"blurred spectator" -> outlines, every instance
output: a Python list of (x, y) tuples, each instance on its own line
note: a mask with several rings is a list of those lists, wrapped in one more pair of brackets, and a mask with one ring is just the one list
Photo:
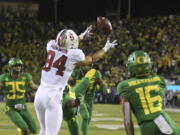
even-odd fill
[[(150, 54), (155, 64), (153, 65), (154, 73), (155, 75), (157, 71), (157, 73), (163, 75), (167, 78), (169, 84), (176, 84), (180, 85), (180, 77), (175, 80), (173, 76), (176, 75), (180, 76), (180, 18), (179, 15), (171, 15), (167, 16), (159, 16), (144, 18), (123, 19), (117, 22), (115, 20), (111, 20), (113, 25), (114, 31), (112, 35), (112, 39), (118, 39), (119, 44), (117, 48), (109, 52), (105, 55), (104, 59), (97, 63), (99, 68), (103, 74), (104, 79), (108, 83), (111, 90), (112, 90), (110, 94), (106, 95), (102, 95), (107, 97), (102, 99), (106, 102), (108, 98), (108, 102), (114, 102), (114, 99), (109, 99), (115, 96), (114, 88), (118, 82), (128, 78), (128, 74), (126, 68), (126, 60), (128, 56), (132, 51), (136, 50), (141, 49), (145, 51)], [(80, 32), (89, 24), (94, 24), (94, 28), (96, 24), (95, 20), (91, 22), (67, 22), (65, 26), (63, 22), (57, 22), (56, 24), (49, 22), (40, 22), (38, 19), (38, 13), (30, 11), (26, 8), (19, 10), (14, 11), (10, 8), (2, 8), (0, 11), (0, 68), (0, 72), (6, 72), (7, 68), (6, 63), (8, 59), (15, 56), (21, 58), (24, 62), (24, 68), (33, 75), (35, 82), (39, 83), (40, 78), (40, 74), (41, 68), (44, 63), (42, 60), (46, 58), (45, 45), (48, 40), (56, 36), (59, 31), (64, 28), (69, 28), (73, 29), (78, 32)], [(80, 42), (80, 46), (85, 52), (89, 54), (100, 49), (107, 37), (95, 29), (91, 40), (85, 40)]]
[(169, 90), (167, 92), (166, 99), (167, 99), (166, 103), (166, 107), (170, 107), (168, 106), (173, 107), (174, 107), (173, 99), (174, 95), (173, 91)]
[(7, 60), (6, 56), (2, 53), (0, 51), (0, 75), (2, 73), (2, 69), (3, 65), (7, 62)]
[(180, 85), (180, 76), (177, 76), (177, 80), (175, 81), (175, 85)]
[(3, 102), (4, 100), (4, 94), (1, 90), (0, 92), (0, 102)]

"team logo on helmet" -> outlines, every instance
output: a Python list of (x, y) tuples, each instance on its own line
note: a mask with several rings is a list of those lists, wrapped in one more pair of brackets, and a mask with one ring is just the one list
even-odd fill
[(69, 30), (65, 29), (63, 30), (61, 30), (58, 34), (56, 38), (56, 42), (62, 49), (77, 48), (78, 48), (79, 42), (78, 37), (74, 31), (73, 30)]
[(148, 60), (147, 57), (143, 56), (140, 56), (136, 58), (136, 62), (139, 64), (143, 64), (147, 63)]
[(146, 52), (142, 51), (136, 51), (134, 52), (129, 56), (127, 65), (128, 69), (128, 70), (132, 76), (141, 76), (146, 75), (150, 73), (152, 69), (152, 65), (151, 60), (149, 56)]

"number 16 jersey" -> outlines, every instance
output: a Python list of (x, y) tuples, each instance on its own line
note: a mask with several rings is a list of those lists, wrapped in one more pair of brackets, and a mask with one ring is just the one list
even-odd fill
[(76, 63), (81, 61), (85, 60), (85, 56), (82, 50), (80, 49), (62, 49), (56, 44), (55, 40), (52, 40), (48, 42), (47, 47), (47, 52), (48, 54), (45, 65), (43, 67), (41, 74), (41, 84), (55, 86), (55, 87), (59, 87), (64, 89), (67, 84), (67, 82), (74, 68)]
[(144, 121), (147, 121), (152, 120), (161, 114), (162, 110), (162, 107), (164, 92), (166, 88), (166, 84), (165, 83), (164, 78), (163, 78), (159, 76), (148, 76), (150, 77), (140, 78), (132, 78), (119, 83), (117, 89), (120, 94), (120, 96), (125, 97), (130, 102), (132, 111), (136, 117), (139, 124)]

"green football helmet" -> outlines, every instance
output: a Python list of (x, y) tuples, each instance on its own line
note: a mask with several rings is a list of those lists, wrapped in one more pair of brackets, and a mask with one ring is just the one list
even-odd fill
[(135, 51), (131, 54), (130, 55), (128, 58), (127, 66), (131, 76), (145, 76), (149, 75), (152, 71), (152, 63), (150, 57), (146, 52), (139, 50), (140, 51)]
[[(22, 72), (23, 68), (23, 63), (21, 59), (17, 58), (11, 58), (8, 63), (8, 69), (11, 75), (12, 74), (20, 74), (18, 73)], [(14, 68), (18, 66), (22, 68)]]

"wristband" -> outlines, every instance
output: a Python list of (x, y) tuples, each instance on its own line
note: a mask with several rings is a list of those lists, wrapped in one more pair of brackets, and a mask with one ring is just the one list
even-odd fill
[(106, 53), (109, 49), (110, 48), (105, 47), (101, 49), (103, 49)]
[(84, 36), (84, 34), (82, 32), (79, 36), (79, 40), (83, 40)]

